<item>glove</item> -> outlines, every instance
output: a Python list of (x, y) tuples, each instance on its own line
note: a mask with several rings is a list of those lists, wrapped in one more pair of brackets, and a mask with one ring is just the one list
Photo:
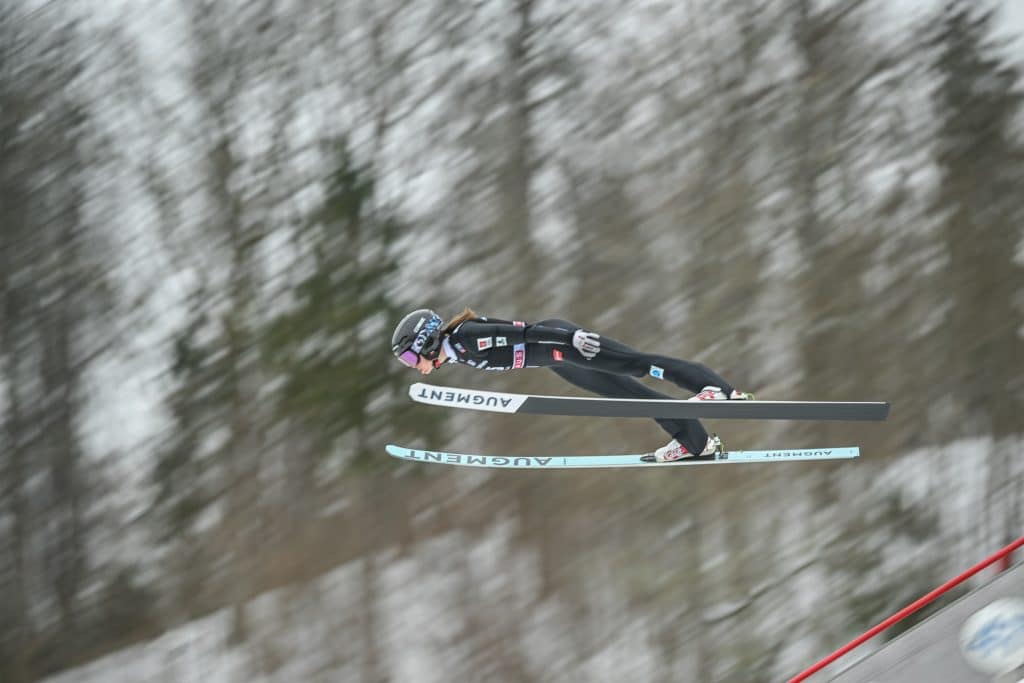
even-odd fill
[(579, 329), (574, 332), (572, 343), (582, 356), (588, 360), (596, 356), (600, 351), (600, 336), (595, 333), (586, 331), (582, 329)]

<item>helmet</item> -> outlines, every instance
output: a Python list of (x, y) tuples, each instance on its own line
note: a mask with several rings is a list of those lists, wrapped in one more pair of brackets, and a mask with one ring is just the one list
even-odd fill
[(408, 364), (402, 357), (406, 352), (411, 352), (429, 360), (437, 359), (441, 346), (440, 339), (442, 330), (443, 320), (437, 313), (428, 309), (419, 309), (408, 314), (399, 322), (392, 336), (392, 350), (395, 355)]

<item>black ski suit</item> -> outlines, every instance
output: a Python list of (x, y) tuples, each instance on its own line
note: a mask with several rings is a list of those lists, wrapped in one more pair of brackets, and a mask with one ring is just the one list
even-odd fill
[[(610, 398), (670, 399), (677, 398), (660, 393), (633, 379), (647, 375), (670, 381), (690, 392), (697, 393), (706, 386), (718, 386), (729, 396), (734, 387), (705, 365), (666, 356), (641, 352), (608, 337), (600, 336), (600, 352), (588, 361), (572, 344), (573, 334), (580, 326), (563, 319), (550, 319), (531, 324), (481, 317), (465, 321), (450, 332), (443, 340), (450, 361), (486, 370), (507, 370), (529, 367), (548, 367), (565, 380), (585, 390)], [(694, 419), (655, 419), (663, 429), (692, 453), (699, 454), (705, 447), (709, 435), (700, 422)]]

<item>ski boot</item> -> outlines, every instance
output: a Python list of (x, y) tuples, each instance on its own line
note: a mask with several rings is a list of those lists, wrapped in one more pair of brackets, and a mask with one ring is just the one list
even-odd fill
[(641, 462), (670, 462), (685, 459), (713, 459), (722, 453), (724, 448), (721, 440), (717, 434), (712, 434), (708, 438), (705, 448), (700, 454), (695, 455), (674, 439), (664, 446), (651, 453), (641, 456)]
[(733, 389), (728, 396), (720, 387), (714, 386), (705, 386), (699, 393), (687, 400), (754, 400), (754, 395), (748, 392), (744, 392)]

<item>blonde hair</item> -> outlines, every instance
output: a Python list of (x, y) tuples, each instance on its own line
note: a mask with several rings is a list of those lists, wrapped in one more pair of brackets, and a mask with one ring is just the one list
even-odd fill
[(449, 321), (443, 330), (443, 334), (451, 334), (454, 330), (457, 327), (467, 320), (480, 317), (470, 308), (466, 307), (463, 311)]

